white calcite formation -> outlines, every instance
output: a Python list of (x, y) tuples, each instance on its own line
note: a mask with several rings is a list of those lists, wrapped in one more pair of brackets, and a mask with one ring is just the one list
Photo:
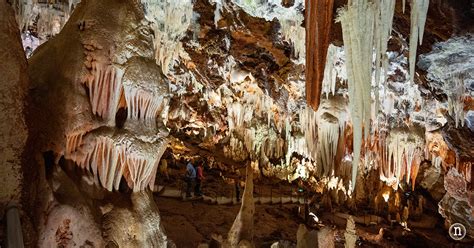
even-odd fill
[[(38, 108), (43, 110), (49, 98), (59, 99), (58, 102), (64, 102), (64, 106), (51, 106), (56, 118), (37, 116), (45, 121), (41, 136), (52, 140), (44, 140), (39, 149), (56, 151), (58, 161), (61, 155), (94, 174), (97, 184), (111, 191), (118, 190), (122, 177), (133, 191), (141, 191), (148, 187), (153, 187), (159, 160), (167, 145), (167, 132), (162, 127), (168, 115), (167, 110), (169, 101), (167, 80), (155, 62), (153, 49), (152, 30), (138, 13), (138, 6), (129, 2), (113, 5), (99, 1), (88, 1), (79, 5), (72, 15), (70, 21), (81, 24), (68, 26), (31, 58), (30, 75), (37, 79), (32, 87), (54, 89), (42, 91), (33, 97), (38, 100)], [(113, 8), (115, 15), (97, 15), (102, 9)], [(50, 50), (65, 50), (60, 59), (54, 58), (57, 53)], [(47, 75), (55, 75), (54, 79), (61, 82), (57, 83)], [(76, 59), (80, 53), (84, 60)], [(55, 137), (64, 137), (62, 142)]]
[(347, 78), (346, 70), (345, 66), (341, 66), (345, 63), (344, 52), (343, 48), (335, 46), (330, 43), (328, 50), (325, 68), (324, 74), (324, 78), (322, 84), (322, 95), (325, 95), (327, 99), (330, 94), (336, 95), (336, 86), (337, 82), (340, 82)]
[(244, 11), (252, 16), (262, 18), (268, 21), (275, 19), (279, 21), (281, 25), (280, 31), (283, 39), (291, 44), (293, 48), (293, 55), (297, 64), (303, 64), (305, 60), (305, 38), (306, 36), (305, 29), (302, 25), (304, 18), (303, 14), (304, 4), (304, 0), (295, 0), (292, 6), (289, 8), (282, 6), (282, 1), (278, 0), (258, 1), (236, 0), (231, 1), (240, 7), (244, 10)]
[(349, 107), (351, 114), (352, 123), (354, 127), (354, 156), (352, 174), (352, 186), (354, 187), (356, 182), (357, 172), (360, 156), (363, 137), (363, 129), (365, 140), (370, 133), (371, 101), (372, 55), (372, 50), (374, 42), (374, 28), (376, 8), (374, 5), (366, 0), (358, 0), (353, 2), (339, 12), (338, 20), (342, 25), (346, 59), (346, 67), (348, 78), (348, 86), (350, 103)]
[(416, 131), (410, 130), (394, 129), (389, 132), (387, 139), (382, 141), (386, 145), (385, 152), (382, 156), (384, 160), (381, 165), (381, 180), (392, 186), (395, 190), (398, 189), (400, 182), (405, 178), (407, 184), (415, 184), (416, 179), (421, 161), (423, 160), (423, 152), (425, 145), (424, 137), (416, 133)]
[(136, 191), (144, 190), (148, 186), (153, 187), (159, 161), (166, 147), (166, 140), (162, 138), (152, 143), (147, 141), (141, 140), (139, 136), (124, 132), (116, 134), (109, 132), (93, 132), (88, 134), (84, 137), (73, 137), (68, 148), (72, 152), (65, 157), (73, 160), (82, 168), (92, 171), (102, 186), (109, 190), (118, 190), (122, 177), (125, 177), (129, 187)]
[(121, 95), (123, 94), (122, 80), (123, 74), (123, 70), (112, 65), (105, 65), (93, 62), (92, 65), (92, 76), (88, 77), (86, 81), (84, 82), (87, 87), (91, 105), (92, 111), (94, 114), (110, 121), (112, 125), (115, 123), (115, 116)]
[(308, 107), (301, 111), (299, 115), (300, 117), (300, 124), (301, 128), (304, 132), (305, 142), (307, 146), (307, 150), (312, 159), (316, 160), (317, 156), (317, 147), (318, 129), (317, 122), (316, 117), (317, 119), (317, 114), (312, 108)]
[(258, 168), (258, 162), (253, 162), (247, 165), (246, 171), (245, 188), (242, 197), (242, 202), (240, 210), (228, 234), (227, 240), (224, 244), (225, 247), (250, 247), (242, 245), (244, 241), (246, 243), (253, 243), (254, 229), (254, 220), (255, 206), (253, 194), (254, 188), (254, 169)]
[(378, 114), (379, 106), (379, 84), (385, 84), (386, 73), (388, 65), (387, 45), (392, 32), (392, 26), (396, 0), (383, 0), (381, 1), (375, 1), (376, 7), (376, 15), (374, 44), (375, 56), (375, 81), (374, 83), (375, 87), (374, 91), (375, 97), (375, 110)]
[(162, 81), (166, 80), (160, 72), (155, 70), (156, 68), (153, 62), (148, 60), (140, 60), (132, 59), (127, 62), (125, 72), (123, 79), (123, 94), (125, 99), (128, 116), (127, 117), (127, 124), (129, 121), (134, 122), (139, 121), (139, 123), (149, 126), (153, 128), (158, 120), (166, 122), (168, 115), (169, 96), (168, 93), (168, 85)]
[(345, 147), (345, 144), (338, 144), (344, 142), (344, 135), (349, 116), (346, 111), (347, 107), (347, 100), (341, 97), (332, 97), (327, 99), (323, 99), (320, 105), (318, 112), (317, 122), (318, 132), (317, 162), (319, 175), (327, 177), (334, 175), (338, 176), (342, 176), (344, 173), (339, 170), (335, 165), (341, 163), (335, 155), (339, 152), (341, 156), (346, 151), (340, 151), (340, 147)]
[(436, 44), (431, 52), (426, 54), (420, 55), (419, 67), (427, 72), (427, 77), (433, 87), (446, 93), (448, 102), (442, 107), (447, 109), (449, 114), (454, 118), (456, 127), (464, 125), (466, 114), (464, 107), (464, 101), (469, 97), (474, 97), (474, 88), (471, 86), (474, 82), (474, 38), (471, 35), (451, 38), (450, 40)]
[(157, 62), (162, 68), (164, 74), (168, 74), (169, 71), (181, 57), (185, 57), (187, 56), (183, 48), (181, 41), (189, 27), (193, 18), (193, 2), (190, 0), (181, 0), (177, 1), (173, 0), (156, 1), (152, 0), (140, 0), (144, 8), (146, 18), (153, 23), (154, 37), (153, 44), (154, 42), (155, 58)]
[[(385, 78), (382, 74), (386, 72), (388, 65), (386, 50), (388, 40), (391, 34), (393, 18), (395, 7), (395, 1), (379, 1), (373, 2), (365, 0), (356, 0), (354, 1), (349, 1), (348, 5), (339, 11), (338, 21), (341, 22), (342, 27), (346, 58), (346, 64), (348, 79), (348, 87), (350, 103), (351, 117), (354, 128), (354, 153), (352, 183), (354, 187), (360, 157), (362, 141), (368, 139), (371, 132), (371, 121), (376, 122), (377, 115), (379, 108), (379, 92), (381, 80), (384, 86)], [(413, 82), (416, 54), (416, 50), (418, 41), (422, 42), (423, 33), (429, 2), (429, 0), (412, 0), (411, 21), (410, 59), (410, 82)], [(375, 48), (375, 82), (372, 84), (373, 50)], [(371, 88), (373, 84), (375, 87), (375, 107), (373, 104), (371, 93)]]
[[(14, 0), (12, 4), (14, 6), (16, 13), (16, 17), (19, 28), (22, 33), (22, 40), (28, 57), (38, 46), (59, 33), (73, 12), (80, 0), (52, 1), (24, 0)], [(34, 30), (35, 36), (28, 30)]]
[(416, 55), (418, 42), (421, 45), (423, 38), (426, 19), (429, 5), (429, 0), (411, 0), (411, 18), (410, 41), (410, 56), (409, 60), (410, 64), (410, 82), (414, 82), (414, 78), (416, 61)]

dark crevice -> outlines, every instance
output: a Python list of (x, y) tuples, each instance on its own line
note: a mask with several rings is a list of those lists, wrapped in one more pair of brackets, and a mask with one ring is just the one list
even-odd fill
[(116, 113), (115, 120), (115, 125), (116, 127), (122, 129), (126, 121), (128, 113), (127, 108), (125, 108), (121, 107), (121, 109), (120, 107)]

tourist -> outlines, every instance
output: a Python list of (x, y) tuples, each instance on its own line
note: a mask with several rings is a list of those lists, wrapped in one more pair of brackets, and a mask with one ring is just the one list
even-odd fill
[(191, 192), (193, 184), (196, 178), (196, 170), (195, 170), (193, 165), (189, 162), (187, 165), (186, 169), (185, 180), (187, 185), (186, 196), (188, 198), (192, 197), (191, 196)]
[(195, 196), (202, 196), (201, 185), (202, 181), (206, 178), (203, 175), (203, 168), (201, 164), (202, 163), (198, 163), (197, 168), (196, 166), (197, 175), (195, 189)]
[(240, 181), (237, 177), (236, 179), (234, 179), (235, 188), (236, 198), (236, 202), (240, 202), (240, 192), (241, 190)]

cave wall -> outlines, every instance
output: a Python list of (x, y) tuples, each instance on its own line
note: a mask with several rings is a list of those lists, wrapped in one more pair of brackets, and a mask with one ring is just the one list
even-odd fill
[(0, 188), (0, 212), (3, 213), (3, 209), (7, 203), (11, 201), (20, 203), (23, 185), (23, 172), (29, 170), (25, 163), (24, 156), (24, 152), (28, 131), (25, 122), (25, 104), (28, 87), (27, 62), (20, 39), (20, 34), (13, 9), (5, 0), (1, 0), (0, 5), (0, 54), (2, 54), (2, 59), (0, 62), (0, 106), (2, 113), (0, 120), (0, 173), (2, 177)]

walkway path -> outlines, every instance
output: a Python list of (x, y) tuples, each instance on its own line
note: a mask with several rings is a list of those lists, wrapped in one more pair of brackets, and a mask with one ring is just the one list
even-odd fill
[[(304, 204), (305, 200), (304, 196), (298, 195), (282, 195), (272, 194), (272, 196), (254, 196), (254, 200), (256, 204)], [(186, 200), (185, 191), (174, 187), (169, 186), (155, 185), (154, 193), (158, 195), (165, 197), (176, 198)], [(188, 200), (201, 200), (210, 204), (217, 204), (221, 205), (228, 204), (240, 204), (235, 197), (235, 192), (232, 197), (226, 196), (216, 196), (214, 197), (203, 195), (203, 197), (195, 198), (191, 198)]]

